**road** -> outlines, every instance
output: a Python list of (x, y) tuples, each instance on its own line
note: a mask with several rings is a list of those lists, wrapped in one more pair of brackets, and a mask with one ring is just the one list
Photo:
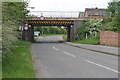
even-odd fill
[(60, 35), (56, 36), (52, 36), (44, 37), (45, 38), (40, 37), (40, 40), (39, 40), (35, 43), (32, 45), (32, 49), (33, 61), (35, 67), (36, 73), (36, 77), (39, 78), (118, 78), (119, 71), (118, 70), (118, 58), (119, 57), (105, 54), (100, 54), (97, 52), (95, 52), (71, 46), (60, 43), (61, 39), (62, 36), (58, 36)]

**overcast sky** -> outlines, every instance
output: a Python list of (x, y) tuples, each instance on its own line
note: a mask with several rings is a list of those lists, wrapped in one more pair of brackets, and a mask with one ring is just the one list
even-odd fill
[(36, 8), (30, 11), (84, 11), (86, 7), (87, 8), (93, 8), (91, 7), (96, 8), (94, 7), (103, 8), (107, 8), (108, 4), (108, 2), (112, 1), (110, 0), (30, 0), (29, 5), (30, 7), (34, 7)]

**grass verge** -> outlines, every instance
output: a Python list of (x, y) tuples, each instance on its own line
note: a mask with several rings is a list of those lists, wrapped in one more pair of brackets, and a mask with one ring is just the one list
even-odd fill
[(14, 47), (11, 51), (11, 53), (8, 53), (6, 57), (3, 59), (2, 70), (2, 77), (5, 78), (35, 78), (35, 74), (32, 62), (31, 52), (30, 49), (31, 43), (22, 41), (20, 41), (16, 43)]
[(100, 40), (99, 36), (95, 37), (92, 37), (88, 39), (81, 40), (77, 41), (73, 41), (73, 43), (74, 43), (87, 44), (99, 45), (100, 44)]
[(67, 35), (66, 33), (63, 37), (63, 40), (67, 41)]
[(65, 35), (63, 34), (41, 34), (40, 37), (52, 36), (57, 35)]

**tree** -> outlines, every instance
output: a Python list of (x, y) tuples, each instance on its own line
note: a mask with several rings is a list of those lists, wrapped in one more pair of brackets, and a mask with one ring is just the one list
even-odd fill
[(83, 23), (83, 27), (80, 28), (77, 33), (78, 34), (77, 37), (78, 40), (81, 40), (86, 38), (86, 34), (90, 37), (94, 37), (95, 36), (96, 37), (102, 29), (103, 25), (102, 27), (102, 20), (88, 20)]
[(63, 28), (55, 26), (37, 26), (39, 27), (35, 27), (35, 31), (40, 31), (40, 33), (44, 32), (44, 34), (65, 34), (66, 32), (67, 31)]
[(106, 20), (104, 19), (105, 24), (104, 22), (105, 30), (115, 31), (116, 32), (120, 32), (120, 1), (118, 0), (114, 0), (108, 3), (108, 10), (106, 11), (111, 12), (112, 12), (111, 20), (109, 20), (111, 21), (107, 20), (108, 19), (110, 18), (107, 18)]
[(13, 46), (13, 45), (17, 40), (18, 42), (19, 37), (20, 39), (20, 34), (17, 30), (19, 27), (22, 21), (23, 23), (24, 21), (24, 20), (26, 16), (26, 15), (28, 12), (25, 8), (27, 7), (27, 3), (23, 2), (3, 2), (2, 7), (3, 19), (2, 23), (3, 23), (2, 33), (3, 37), (2, 35), (3, 41), (2, 39), (3, 47), (2, 45), (3, 49), (3, 53), (5, 53), (2, 55), (6, 55), (4, 54), (9, 53), (9, 51)]
[(97, 36), (97, 35), (102, 29), (102, 20), (88, 20), (86, 24), (88, 24), (88, 26), (86, 26), (86, 28), (89, 32), (91, 36)]
[(114, 17), (114, 14), (118, 13), (120, 10), (120, 1), (118, 0), (112, 0), (112, 1), (108, 3), (108, 10), (110, 13), (111, 11)]

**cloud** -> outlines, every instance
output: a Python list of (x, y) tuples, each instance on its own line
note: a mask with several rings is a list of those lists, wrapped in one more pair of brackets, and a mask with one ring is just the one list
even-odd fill
[(108, 5), (106, 4), (112, 0), (31, 0), (29, 4), (29, 6), (34, 6), (35, 7), (34, 11), (37, 11), (35, 10), (40, 11), (84, 11), (85, 8), (92, 7), (107, 8)]

